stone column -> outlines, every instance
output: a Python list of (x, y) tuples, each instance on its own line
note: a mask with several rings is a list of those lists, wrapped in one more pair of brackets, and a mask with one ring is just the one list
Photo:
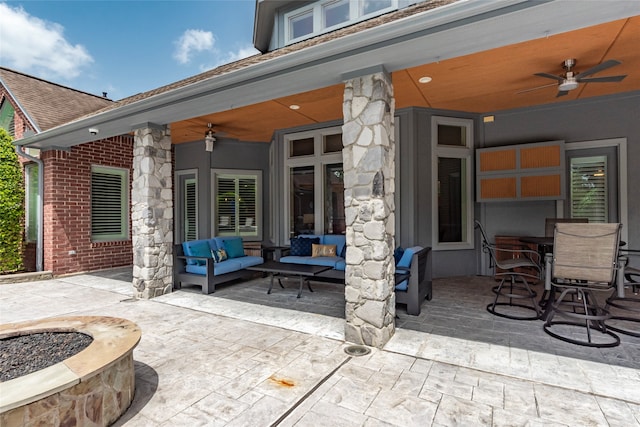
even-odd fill
[(134, 141), (133, 176), (131, 199), (132, 211), (133, 275), (134, 298), (148, 299), (171, 292), (173, 279), (173, 261), (172, 256), (173, 234), (173, 205), (171, 140), (169, 131), (164, 127), (149, 124), (135, 130)]
[(395, 177), (394, 106), (393, 89), (390, 76), (383, 71), (347, 80), (344, 93), (343, 112), (343, 158), (347, 233), (346, 274), (346, 322), (345, 337), (347, 341), (381, 348), (395, 332), (395, 304), (394, 281), (395, 265), (393, 261), (394, 235), (394, 195)]

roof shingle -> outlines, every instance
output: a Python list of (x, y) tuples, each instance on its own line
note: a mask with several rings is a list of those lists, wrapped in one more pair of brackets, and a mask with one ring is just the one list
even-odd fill
[(71, 121), (114, 104), (112, 100), (87, 93), (63, 86), (0, 66), (0, 79), (11, 94), (42, 132), (52, 128)]

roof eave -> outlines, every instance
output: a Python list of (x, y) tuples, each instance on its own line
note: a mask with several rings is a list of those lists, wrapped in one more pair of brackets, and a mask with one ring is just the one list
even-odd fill
[[(325, 61), (334, 61), (341, 54), (342, 73), (357, 70), (357, 62), (347, 62), (351, 52), (361, 53), (364, 49), (374, 49), (384, 45), (405, 43), (412, 40), (412, 36), (419, 33), (425, 37), (454, 29), (467, 24), (472, 20), (492, 19), (511, 12), (537, 8), (547, 5), (553, 10), (539, 10), (536, 18), (546, 20), (549, 25), (537, 31), (552, 34), (638, 14), (638, 7), (631, 2), (619, 1), (609, 2), (606, 10), (590, 2), (582, 3), (580, 16), (571, 15), (554, 17), (552, 12), (562, 9), (562, 1), (530, 2), (523, 0), (499, 0), (488, 2), (484, 0), (472, 0), (458, 2), (439, 8), (313, 46), (220, 75), (63, 125), (16, 142), (20, 145), (30, 145), (40, 148), (55, 146), (70, 146), (96, 140), (88, 131), (89, 127), (101, 128), (100, 139), (123, 134), (132, 130), (133, 126), (148, 122), (163, 124), (238, 107), (274, 98), (300, 89), (289, 80), (284, 84), (261, 85), (261, 90), (255, 90), (255, 85), (262, 82), (275, 81), (311, 68)], [(314, 81), (296, 82), (308, 90), (341, 82), (342, 74), (332, 75), (325, 74)], [(416, 58), (415, 53), (411, 59), (407, 55), (390, 66), (382, 63), (389, 71), (426, 62), (424, 58)], [(206, 97), (208, 111), (195, 111), (195, 102)], [(450, 51), (452, 56), (463, 54), (463, 46)], [(166, 117), (171, 106), (174, 110), (170, 118)], [(519, 38), (532, 37), (523, 31)]]

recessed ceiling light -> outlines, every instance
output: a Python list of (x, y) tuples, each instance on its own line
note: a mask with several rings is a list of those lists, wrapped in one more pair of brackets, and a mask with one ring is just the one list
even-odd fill
[(432, 81), (432, 78), (428, 76), (424, 76), (420, 78), (419, 78), (418, 82), (424, 84), (428, 83)]
[(296, 104), (293, 104), (288, 107), (293, 110), (297, 110), (300, 109), (300, 106)]

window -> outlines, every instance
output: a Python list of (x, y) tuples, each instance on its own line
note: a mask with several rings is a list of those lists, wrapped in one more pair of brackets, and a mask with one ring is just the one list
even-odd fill
[(25, 202), (26, 212), (26, 233), (25, 237), (27, 242), (33, 242), (37, 240), (38, 234), (38, 211), (39, 207), (38, 198), (38, 165), (34, 163), (25, 166), (25, 194), (26, 198)]
[(323, 12), (323, 27), (327, 28), (346, 22), (350, 19), (349, 0), (340, 0), (339, 1), (335, 1), (324, 4), (322, 8)]
[(433, 203), (437, 213), (433, 218), (433, 247), (440, 250), (453, 249), (469, 249), (473, 247), (473, 221), (471, 181), (472, 129), (472, 120), (442, 117), (432, 117), (433, 160), (434, 159), (432, 182)]
[(309, 10), (289, 18), (290, 27), (289, 31), (292, 39), (299, 38), (307, 35), (313, 33), (314, 29), (313, 16), (313, 11)]
[(198, 211), (199, 207), (198, 198), (198, 171), (193, 168), (188, 170), (175, 171), (175, 186), (176, 190), (175, 197), (176, 202), (174, 206), (175, 210), (175, 241), (190, 241), (199, 239), (199, 218)]
[(607, 156), (596, 156), (592, 157), (570, 158), (570, 218), (588, 218), (590, 222), (608, 222), (607, 166)]
[(251, 238), (248, 240), (262, 240), (262, 222), (261, 201), (262, 171), (218, 170), (213, 170), (212, 174), (213, 202), (213, 227), (216, 236), (241, 236)]
[(346, 230), (344, 212), (344, 191), (342, 157), (342, 146), (341, 127), (313, 131), (286, 135), (284, 141), (286, 147), (285, 154), (285, 182), (288, 182), (285, 198), (287, 202), (286, 210), (288, 214), (285, 239), (302, 234), (343, 234)]
[(399, 5), (399, 0), (320, 0), (310, 4), (305, 2), (303, 7), (283, 13), (285, 44), (293, 43), (367, 19), (397, 9)]
[(556, 207), (556, 217), (588, 217), (590, 222), (602, 221), (609, 222), (619, 222), (623, 224), (621, 240), (629, 242), (629, 231), (635, 224), (629, 223), (629, 199), (628, 195), (634, 193), (629, 189), (628, 176), (628, 151), (626, 138), (615, 138), (610, 139), (573, 142), (565, 144), (567, 178), (565, 183), (567, 188), (565, 200), (558, 201)]
[(185, 179), (184, 184), (184, 214), (183, 219), (184, 223), (183, 228), (184, 226), (185, 241), (197, 240), (197, 188), (196, 181), (193, 177), (189, 179)]
[(129, 186), (129, 171), (125, 169), (99, 166), (92, 166), (91, 175), (91, 232), (93, 241), (103, 241), (124, 240), (128, 238), (129, 206), (128, 190)]
[(365, 0), (361, 1), (362, 7), (362, 15), (367, 15), (386, 9), (390, 9), (393, 5), (393, 0)]
[(13, 137), (15, 137), (15, 124), (14, 119), (15, 115), (15, 111), (11, 103), (5, 98), (2, 102), (0, 106), (0, 128), (4, 129)]

